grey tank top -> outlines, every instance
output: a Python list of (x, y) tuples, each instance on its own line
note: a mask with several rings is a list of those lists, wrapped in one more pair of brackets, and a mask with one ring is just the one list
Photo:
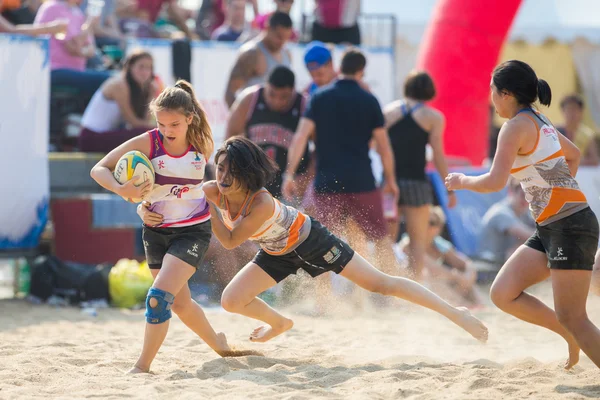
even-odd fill
[(249, 79), (246, 85), (246, 89), (248, 87), (265, 83), (267, 80), (269, 75), (274, 68), (280, 65), (286, 66), (291, 69), (291, 60), (287, 52), (283, 48), (281, 51), (281, 62), (277, 61), (264, 45), (261, 41), (256, 44), (258, 48), (264, 55), (267, 63), (267, 67), (263, 75), (253, 77)]

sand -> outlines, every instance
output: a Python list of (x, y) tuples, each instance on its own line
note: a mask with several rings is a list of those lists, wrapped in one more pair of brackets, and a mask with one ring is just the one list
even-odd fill
[[(258, 322), (216, 308), (208, 309), (206, 314), (217, 329), (226, 332), (231, 342), (264, 351), (265, 357), (252, 356), (234, 359), (221, 359), (175, 317), (164, 345), (153, 365), (153, 373), (134, 376), (123, 375), (137, 358), (144, 326), (142, 311), (100, 310), (97, 317), (88, 316), (77, 309), (30, 305), (24, 301), (6, 300), (0, 302), (0, 399), (195, 399), (379, 399), (398, 398), (421, 399), (579, 399), (600, 398), (600, 372), (584, 355), (578, 366), (568, 373), (560, 367), (566, 356), (566, 345), (554, 334), (507, 316), (492, 306), (475, 313), (490, 327), (490, 339), (487, 345), (480, 344), (439, 315), (410, 306), (394, 306), (382, 312), (368, 308), (358, 313), (343, 305), (334, 309), (334, 316), (317, 318), (303, 315), (301, 306), (287, 310), (297, 323), (291, 331), (265, 344), (250, 343), (245, 339)], [(589, 296), (589, 314), (596, 323), (600, 323), (600, 298)], [(534, 289), (551, 304), (549, 285), (545, 283)]]

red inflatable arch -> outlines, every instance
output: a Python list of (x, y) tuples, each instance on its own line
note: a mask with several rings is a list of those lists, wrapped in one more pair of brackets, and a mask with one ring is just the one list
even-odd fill
[(430, 73), (436, 85), (437, 95), (430, 105), (443, 111), (446, 117), (445, 150), (448, 155), (465, 157), (478, 166), (487, 155), (490, 113), (489, 108), (489, 86), (491, 73), (497, 63), (501, 49), (522, 0), (483, 1), (479, 0), (439, 0), (423, 40), (417, 60), (417, 67)]

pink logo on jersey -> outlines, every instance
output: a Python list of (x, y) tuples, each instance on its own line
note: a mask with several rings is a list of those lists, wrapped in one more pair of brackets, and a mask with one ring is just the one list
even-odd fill
[(177, 186), (173, 186), (171, 190), (170, 191), (171, 194), (176, 196), (178, 198), (182, 198), (182, 194), (187, 192), (189, 191), (189, 187), (186, 186), (182, 187)]
[(555, 132), (553, 128), (545, 127), (544, 127), (541, 129), (545, 136), (551, 136), (555, 135)]

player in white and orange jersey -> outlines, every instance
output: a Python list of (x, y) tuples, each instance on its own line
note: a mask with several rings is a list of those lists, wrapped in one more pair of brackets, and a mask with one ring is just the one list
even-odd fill
[[(570, 368), (578, 362), (581, 349), (600, 368), (600, 331), (587, 317), (586, 304), (599, 236), (598, 219), (588, 204), (575, 179), (581, 154), (576, 146), (556, 130), (547, 118), (532, 107), (537, 98), (542, 105), (551, 105), (551, 91), (549, 85), (537, 76), (530, 66), (522, 61), (512, 60), (501, 64), (494, 71), (491, 84), (491, 97), (497, 112), (501, 117), (510, 119), (501, 129), (493, 164), (489, 172), (480, 176), (467, 176), (453, 172), (445, 179), (448, 190), (464, 189), (482, 192), (500, 191), (505, 185), (510, 175), (519, 180), (524, 190), (537, 226), (535, 233), (511, 256), (500, 271), (491, 288), (491, 299), (502, 310), (528, 322), (547, 328), (561, 335), (568, 342), (569, 356), (564, 368)], [(555, 311), (523, 290), (548, 278), (552, 279)]]
[(301, 268), (314, 277), (329, 271), (337, 273), (367, 290), (404, 299), (442, 314), (481, 341), (487, 341), (487, 328), (465, 308), (455, 308), (413, 280), (387, 275), (378, 270), (316, 220), (290, 206), (280, 203), (264, 187), (275, 174), (276, 165), (259, 147), (247, 138), (237, 136), (228, 139), (216, 153), (216, 181), (209, 181), (203, 187), (210, 206), (213, 233), (225, 248), (232, 249), (249, 240), (256, 242), (261, 247), (254, 259), (233, 278), (222, 294), (222, 305), (225, 310), (263, 321), (267, 324), (259, 327), (251, 333), (250, 340), (258, 342), (264, 342), (290, 329), (294, 323), (277, 312), (256, 296), (275, 285)]

